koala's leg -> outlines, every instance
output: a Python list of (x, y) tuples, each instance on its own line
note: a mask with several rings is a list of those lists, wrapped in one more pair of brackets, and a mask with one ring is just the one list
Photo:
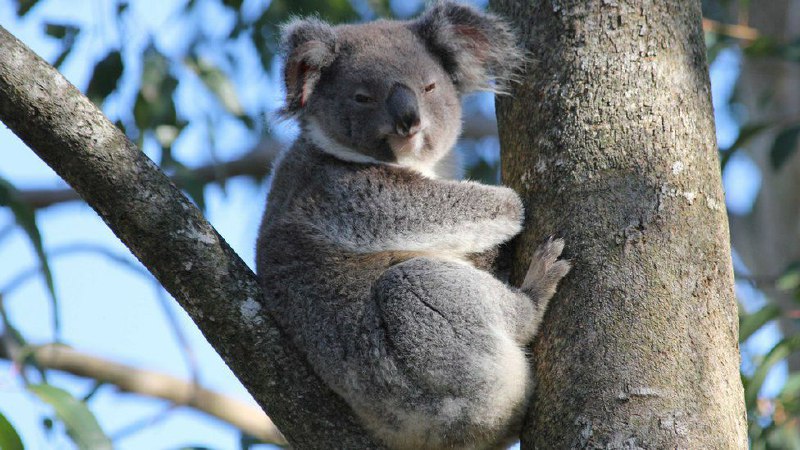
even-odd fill
[[(571, 270), (571, 265), (567, 260), (559, 259), (564, 247), (564, 240), (551, 238), (535, 250), (528, 270), (522, 284), (521, 289), (529, 298), (530, 302), (514, 305), (518, 309), (525, 310), (509, 316), (519, 318), (522, 322), (518, 322), (518, 342), (527, 343), (532, 339), (538, 329), (549, 302), (555, 293), (558, 282)], [(530, 308), (529, 312), (526, 307)]]
[(528, 390), (528, 363), (513, 330), (509, 329), (510, 304), (527, 304), (529, 322), (534, 311), (527, 296), (507, 286), (487, 273), (466, 264), (431, 258), (416, 258), (391, 267), (374, 283), (372, 302), (368, 308), (362, 342), (369, 344), (359, 352), (367, 358), (364, 364), (375, 372), (362, 379), (361, 387), (373, 391), (360, 393), (365, 402), (354, 407), (376, 433), (394, 448), (486, 448), (507, 436), (509, 426), (519, 423)]

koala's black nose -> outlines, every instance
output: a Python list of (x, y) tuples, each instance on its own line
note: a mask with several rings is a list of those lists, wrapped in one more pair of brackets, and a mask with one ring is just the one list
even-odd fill
[(410, 136), (415, 134), (419, 131), (421, 122), (420, 118), (419, 107), (415, 92), (407, 86), (398, 83), (393, 86), (387, 101), (387, 108), (395, 127), (397, 133), (403, 136)]

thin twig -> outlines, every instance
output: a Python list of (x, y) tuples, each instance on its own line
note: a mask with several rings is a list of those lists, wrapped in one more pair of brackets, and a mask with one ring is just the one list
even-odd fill
[(737, 24), (727, 24), (717, 21), (711, 19), (703, 18), (702, 23), (704, 32), (711, 32), (722, 35), (749, 42), (757, 39), (760, 35), (757, 29), (745, 25)]
[[(45, 345), (28, 348), (42, 368), (61, 371), (113, 385), (122, 391), (165, 400), (174, 405), (191, 407), (230, 424), (239, 429), (265, 442), (285, 446), (286, 441), (272, 422), (261, 409), (256, 406), (210, 390), (170, 375), (141, 369), (82, 353), (62, 345)], [(12, 356), (0, 345), (0, 358), (8, 359)]]

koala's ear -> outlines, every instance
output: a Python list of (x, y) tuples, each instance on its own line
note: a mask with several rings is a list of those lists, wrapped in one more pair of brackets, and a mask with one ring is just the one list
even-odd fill
[(524, 56), (508, 24), (497, 16), (479, 11), (469, 6), (444, 1), (435, 4), (420, 17), (411, 23), (411, 27), (423, 40), (431, 53), (438, 57), (459, 91), (463, 93), (479, 90), (486, 90), (502, 93), (524, 61)]
[(290, 116), (297, 114), (305, 105), (321, 75), (321, 71), (335, 60), (337, 48), (335, 31), (331, 25), (316, 19), (295, 19), (282, 27), (282, 40), (281, 47), (285, 57), (284, 77), (286, 90), (286, 102), (281, 111), (281, 115)]

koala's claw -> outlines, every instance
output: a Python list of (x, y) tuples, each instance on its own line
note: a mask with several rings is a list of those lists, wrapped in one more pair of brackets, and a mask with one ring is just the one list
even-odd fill
[(533, 255), (532, 260), (522, 285), (521, 289), (525, 292), (537, 303), (549, 301), (555, 293), (558, 282), (571, 270), (571, 264), (568, 260), (558, 259), (562, 252), (564, 247), (564, 243), (563, 239), (550, 237), (546, 242), (538, 247)]

